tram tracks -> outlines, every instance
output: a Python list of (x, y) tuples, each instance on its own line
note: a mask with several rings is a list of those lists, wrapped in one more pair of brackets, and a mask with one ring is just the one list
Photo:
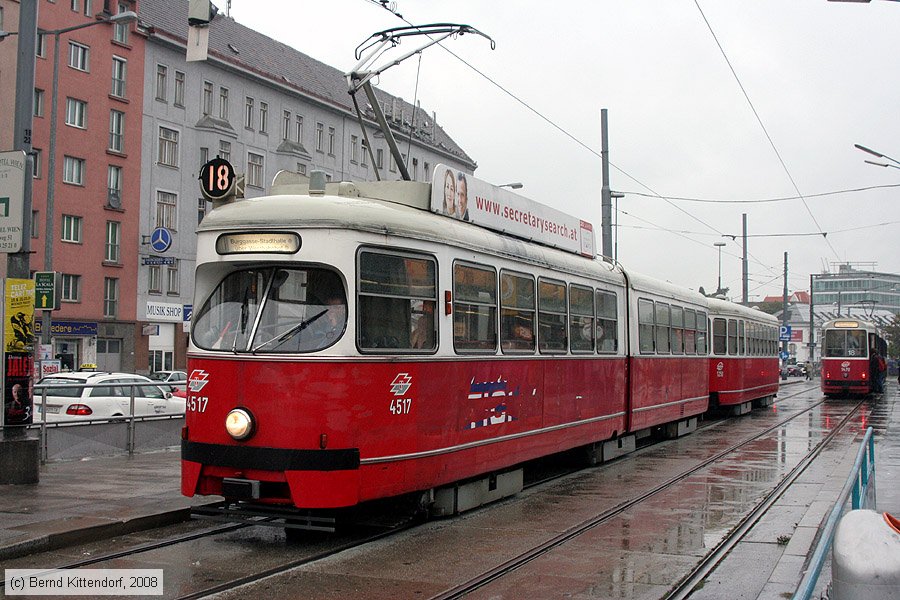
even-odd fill
[[(181, 599), (202, 598), (252, 584), (389, 537), (413, 526), (412, 521), (401, 526), (385, 528), (367, 536), (360, 532), (334, 540), (330, 545), (312, 543), (301, 546), (270, 544), (261, 554), (268, 552), (267, 556), (251, 565), (240, 565), (223, 578), (210, 577), (193, 579), (189, 575), (190, 585), (177, 586)], [(824, 400), (807, 406), (793, 414), (782, 419), (762, 432), (730, 446), (680, 474), (626, 502), (621, 503), (585, 522), (570, 528), (561, 534), (481, 575), (446, 591), (436, 598), (460, 597), (495, 580), (608, 520), (660, 492), (727, 455), (822, 404)], [(140, 545), (132, 548), (72, 562), (59, 568), (80, 568), (124, 559), (149, 566), (159, 567), (152, 557), (134, 560), (138, 556), (179, 544), (226, 535), (250, 526), (246, 524), (233, 524)], [(731, 419), (715, 420), (700, 430), (709, 430)], [(550, 483), (552, 476), (531, 483), (530, 487)], [(557, 479), (572, 474), (571, 469), (558, 473)], [(653, 448), (649, 446), (629, 455), (633, 457)], [(286, 561), (284, 555), (289, 552), (294, 555)], [(167, 580), (171, 581), (170, 570), (166, 568)], [(204, 564), (214, 564), (207, 556)], [(798, 394), (790, 394), (781, 399), (786, 399)]]
[[(720, 451), (650, 489), (571, 527), (558, 535), (511, 558), (439, 594), (432, 596), (432, 600), (448, 600), (462, 597), (501, 579), (534, 560), (585, 534), (592, 529), (611, 520), (662, 492), (669, 490), (678, 483), (723, 459), (738, 450), (766, 436), (824, 403), (822, 399), (764, 429), (760, 432)], [(666, 595), (667, 599), (686, 598), (703, 579), (765, 513), (792, 483), (801, 475), (865, 402), (860, 400), (848, 413), (782, 480), (751, 512), (747, 515), (688, 573), (682, 577)]]

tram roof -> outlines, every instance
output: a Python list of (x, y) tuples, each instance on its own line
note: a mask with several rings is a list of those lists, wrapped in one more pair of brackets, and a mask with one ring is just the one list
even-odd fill
[(429, 211), (432, 184), (419, 182), (384, 181), (380, 182), (335, 182), (326, 184), (324, 195), (310, 194), (306, 183), (273, 186), (274, 195), (245, 199), (218, 206), (209, 212), (198, 227), (198, 232), (300, 229), (332, 228), (353, 230), (462, 247), (553, 269), (621, 284), (622, 278), (618, 268), (601, 260), (582, 256), (495, 232)]
[(742, 317), (750, 320), (765, 321), (772, 325), (779, 325), (778, 319), (774, 316), (755, 308), (751, 308), (740, 304), (717, 298), (708, 298), (709, 312), (713, 315), (722, 315), (727, 316)]

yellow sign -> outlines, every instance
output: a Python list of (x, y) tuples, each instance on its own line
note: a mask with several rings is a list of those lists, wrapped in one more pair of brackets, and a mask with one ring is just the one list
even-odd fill
[(7, 353), (32, 353), (35, 339), (34, 332), (34, 304), (35, 294), (34, 281), (30, 279), (17, 279), (7, 278), (5, 284), (5, 301), (4, 348)]

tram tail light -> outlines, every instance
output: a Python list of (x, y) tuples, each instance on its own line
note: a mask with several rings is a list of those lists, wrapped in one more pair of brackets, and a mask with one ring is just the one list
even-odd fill
[(67, 415), (82, 416), (87, 416), (91, 415), (93, 411), (89, 406), (82, 404), (72, 404), (67, 408), (66, 413)]
[(320, 436), (320, 449), (326, 449), (327, 445), (327, 434), (323, 433)]
[(182, 427), (181, 432), (181, 440), (185, 440), (184, 441), (188, 440), (188, 428), (186, 425)]

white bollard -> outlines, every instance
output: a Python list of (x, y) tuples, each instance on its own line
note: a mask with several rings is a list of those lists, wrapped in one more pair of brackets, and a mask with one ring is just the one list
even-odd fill
[(881, 513), (870, 510), (853, 510), (845, 515), (837, 526), (833, 542), (832, 579), (832, 600), (894, 600), (900, 597), (900, 521), (887, 513)]

